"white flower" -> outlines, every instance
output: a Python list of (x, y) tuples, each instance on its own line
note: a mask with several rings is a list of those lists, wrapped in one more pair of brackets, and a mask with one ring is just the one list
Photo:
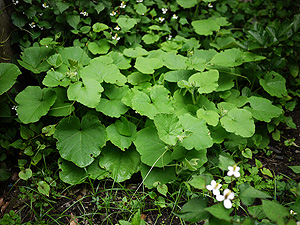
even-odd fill
[(169, 36), (168, 35), (167, 40), (171, 40), (172, 36), (170, 33)]
[(297, 220), (296, 225), (300, 225), (300, 221), (298, 221)]
[(176, 14), (173, 14), (172, 19), (176, 19), (174, 20), (178, 19), (178, 16)]
[(45, 3), (42, 4), (43, 8), (48, 8), (49, 6)]
[(36, 26), (35, 22), (33, 22), (28, 25), (32, 28), (36, 27)]
[(206, 188), (211, 191), (212, 191), (214, 195), (219, 196), (220, 194), (219, 188), (220, 189), (222, 185), (218, 183), (214, 180), (212, 180), (210, 185), (207, 185)]
[(45, 29), (43, 27), (39, 27), (40, 31), (41, 30)]
[(144, 1), (142, 0), (137, 0), (137, 3), (142, 3)]
[(20, 2), (17, 0), (12, 0), (13, 4), (16, 5)]
[(232, 190), (226, 189), (225, 189), (223, 193), (223, 195), (217, 195), (216, 198), (218, 201), (223, 201), (223, 203), (225, 208), (228, 209), (232, 208), (232, 204), (231, 201), (234, 197), (234, 192), (230, 191)]
[(109, 14), (112, 16), (116, 15), (116, 13), (117, 12), (113, 11)]
[(113, 29), (118, 30), (122, 29), (121, 28), (117, 26)]
[(84, 16), (88, 16), (88, 13), (83, 10), (79, 13)]
[(228, 169), (229, 171), (227, 173), (228, 176), (232, 176), (233, 175), (238, 178), (239, 176), (240, 178), (240, 172), (238, 172), (240, 169), (240, 167), (239, 167), (235, 165), (236, 166), (231, 167), (233, 166), (229, 166)]
[(46, 45), (44, 46), (47, 48), (50, 46)]
[(167, 13), (168, 9), (166, 8), (162, 8), (162, 13), (165, 14)]
[(125, 2), (123, 0), (120, 6), (120, 8), (125, 8), (126, 6)]
[(290, 214), (293, 215), (297, 215), (296, 211), (295, 213), (294, 210), (290, 210)]
[(162, 17), (159, 17), (159, 21), (162, 22), (166, 19)]
[(43, 15), (43, 13), (40, 13), (39, 16), (42, 17)]
[(210, 2), (208, 5), (209, 8), (213, 8), (213, 6)]
[(112, 38), (113, 40), (117, 40), (117, 41), (121, 38), (117, 36), (119, 35), (117, 34), (116, 33), (114, 37), (113, 35)]

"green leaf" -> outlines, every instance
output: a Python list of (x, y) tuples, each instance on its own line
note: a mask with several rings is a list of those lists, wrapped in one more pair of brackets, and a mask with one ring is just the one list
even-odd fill
[(104, 168), (111, 173), (111, 178), (112, 178), (117, 182), (122, 182), (126, 180), (130, 179), (131, 176), (139, 170), (140, 159), (140, 155), (138, 153), (134, 148), (130, 148), (125, 151), (120, 151), (119, 149), (112, 145), (107, 145), (102, 149), (101, 156), (99, 161), (99, 165), (103, 168)]
[(254, 135), (255, 131), (255, 127), (254, 122), (252, 118), (252, 114), (248, 111), (245, 109), (232, 108), (226, 115), (220, 119), (221, 125), (229, 132), (234, 133), (243, 137), (250, 137)]
[(109, 28), (106, 24), (100, 23), (99, 22), (95, 23), (92, 27), (93, 31), (97, 33), (98, 33), (105, 30)]
[(26, 170), (21, 170), (19, 173), (19, 175), (20, 179), (25, 180), (27, 180), (32, 177), (32, 170), (29, 168), (24, 169)]
[(144, 56), (149, 54), (148, 51), (140, 47), (135, 47), (137, 48), (133, 48), (125, 49), (123, 52), (123, 54), (128, 57), (135, 58)]
[(11, 174), (4, 169), (0, 168), (0, 182), (2, 182), (8, 180), (10, 178)]
[(299, 172), (300, 174), (300, 166), (288, 166), (289, 168), (293, 170), (293, 172), (298, 174)]
[(122, 86), (126, 83), (127, 79), (123, 74), (121, 74), (117, 66), (113, 64), (109, 64), (105, 63), (101, 57), (95, 57), (90, 63), (90, 64), (82, 69), (80, 75), (83, 80), (88, 79), (94, 80), (94, 82), (97, 81), (101, 83), (104, 81), (108, 83), (115, 84), (119, 85), (117, 86)]
[(148, 188), (150, 189), (153, 188), (155, 183), (165, 184), (177, 178), (176, 177), (176, 176), (174, 167), (167, 167), (159, 168), (147, 166), (145, 164), (141, 164), (141, 169), (140, 167), (142, 177), (144, 182), (144, 185)]
[(279, 98), (281, 98), (287, 96), (286, 83), (286, 81), (284, 77), (283, 77), (279, 74), (273, 71), (271, 71), (271, 72), (267, 74), (262, 78), (258, 79), (260, 84), (266, 92), (268, 92), (271, 96), (275, 96)]
[(158, 69), (162, 67), (163, 66), (163, 62), (159, 59), (155, 58), (151, 58), (137, 57), (134, 67), (140, 71), (141, 72), (145, 74), (153, 74), (155, 71), (155, 69)]
[(43, 181), (39, 181), (38, 184), (38, 190), (40, 193), (49, 197), (50, 189), (50, 187), (47, 182)]
[(246, 158), (252, 159), (252, 153), (251, 149), (247, 148), (246, 149), (242, 151), (242, 155)]
[(213, 19), (209, 18), (209, 19), (198, 20), (194, 21), (191, 23), (196, 33), (200, 35), (206, 35), (204, 36), (212, 35), (213, 33), (213, 31), (218, 31), (220, 28), (219, 24)]
[(18, 60), (18, 63), (23, 67), (37, 74), (46, 71), (51, 68), (50, 64), (46, 61), (49, 55), (53, 50), (51, 48), (41, 47), (30, 47), (25, 49), (21, 56), (21, 60)]
[(78, 15), (73, 15), (68, 13), (66, 16), (66, 19), (69, 25), (76, 30), (80, 22), (80, 16)]
[(197, 111), (197, 117), (201, 119), (204, 119), (205, 120), (207, 124), (214, 126), (218, 126), (217, 125), (219, 122), (219, 117), (220, 117), (218, 113), (212, 110), (205, 110), (201, 108), (198, 110)]
[(234, 210), (232, 209), (225, 209), (225, 208), (222, 203), (220, 203), (204, 209), (210, 213), (210, 214), (219, 219), (227, 221), (231, 221), (230, 213)]
[(136, 140), (134, 141), (134, 145), (135, 145), (138, 152), (140, 153), (141, 157), (141, 161), (145, 164), (151, 166), (159, 167), (163, 167), (165, 166), (172, 161), (171, 156), (171, 151), (166, 148), (167, 147), (165, 143), (160, 140), (157, 134), (157, 130), (153, 127), (146, 127), (138, 132)]
[[(58, 53), (61, 55), (64, 65), (65, 63), (68, 67), (72, 67), (72, 65), (70, 65), (70, 60), (77, 62), (81, 65), (83, 66), (89, 64), (89, 63), (91, 60), (83, 49), (79, 47), (64, 47), (66, 48), (62, 48), (58, 49)], [(77, 67), (76, 69), (78, 69)]]
[(54, 103), (56, 99), (56, 93), (50, 89), (46, 88), (42, 89), (40, 87), (36, 86), (28, 86), (28, 87), (18, 94), (15, 99), (18, 104), (17, 112), (18, 114), (19, 119), (24, 123), (28, 124), (29, 123), (37, 122), (41, 117), (47, 114), (50, 109), (50, 108)]
[(150, 119), (154, 119), (154, 116), (159, 113), (169, 113), (173, 112), (173, 109), (172, 104), (169, 99), (169, 92), (165, 87), (158, 85), (151, 87), (149, 95), (145, 94), (144, 92), (138, 91), (136, 92), (132, 98), (131, 103), (132, 101), (132, 108), (142, 115), (147, 115)]
[(64, 88), (57, 88), (51, 89), (56, 92), (56, 96), (57, 96), (55, 103), (52, 105), (48, 114), (48, 115), (52, 116), (56, 116), (58, 117), (63, 116), (67, 116), (71, 114), (74, 110), (75, 108), (73, 105), (73, 103), (69, 102), (67, 96), (67, 90)]
[(10, 89), (15, 83), (17, 78), (21, 73), (21, 72), (18, 67), (14, 64), (6, 63), (0, 63), (0, 95), (1, 95)]
[(243, 204), (247, 205), (251, 205), (257, 197), (258, 198), (263, 199), (267, 198), (271, 198), (271, 196), (261, 191), (257, 190), (249, 185), (245, 186), (241, 185), (239, 188), (240, 190), (240, 194), (239, 196), (243, 203)]
[(184, 131), (187, 133), (185, 138), (184, 136), (182, 142), (182, 146), (189, 150), (193, 149), (194, 148), (197, 150), (202, 150), (211, 147), (213, 144), (213, 140), (210, 135), (210, 133), (206, 125), (206, 124), (205, 120), (194, 117), (193, 116), (189, 114), (184, 114), (186, 115), (179, 116), (179, 121), (183, 127)]
[(54, 137), (58, 140), (57, 145), (57, 149), (59, 150), (61, 157), (67, 160), (72, 162), (76, 165), (80, 167), (84, 167), (90, 165), (94, 160), (101, 152), (101, 148), (105, 145), (107, 138), (105, 127), (101, 123), (97, 117), (90, 115), (85, 115), (80, 122), (79, 118), (73, 116), (68, 118), (63, 119), (58, 125), (55, 132)]
[(187, 66), (186, 65), (187, 57), (185, 57), (181, 55), (177, 55), (173, 53), (167, 53), (162, 56), (163, 63), (167, 68), (168, 68), (172, 70), (185, 70)]
[(88, 45), (88, 48), (91, 53), (95, 55), (100, 54), (105, 54), (109, 51), (110, 47), (110, 45), (108, 41), (104, 39), (100, 39), (99, 41), (90, 42)]
[(212, 65), (215, 65), (227, 67), (235, 67), (242, 64), (243, 62), (243, 52), (240, 50), (236, 48), (232, 48), (216, 54), (212, 59), (211, 62)]
[(180, 125), (179, 120), (177, 116), (173, 114), (156, 114), (154, 118), (154, 123), (157, 129), (159, 138), (167, 144), (172, 145), (176, 145), (178, 138), (178, 136), (182, 134), (183, 132), (183, 128), (181, 124)]
[[(108, 172), (104, 169), (99, 166), (99, 160), (102, 156), (101, 155), (97, 157), (92, 164), (91, 164), (86, 168), (89, 178), (94, 179), (102, 180), (103, 179), (109, 177), (109, 172)], [(83, 168), (82, 170), (84, 170)]]
[(247, 110), (251, 112), (252, 116), (256, 119), (261, 121), (270, 122), (272, 118), (275, 118), (280, 116), (283, 112), (284, 111), (280, 108), (271, 104), (273, 103), (269, 100), (265, 98), (259, 97), (251, 96), (248, 100), (250, 104), (251, 108), (246, 108)]
[(210, 93), (216, 90), (218, 86), (218, 84), (219, 72), (216, 70), (211, 70), (209, 71), (196, 73), (191, 76), (188, 81), (194, 85), (192, 86), (199, 87), (197, 91), (201, 94), (206, 93)]
[(100, 83), (92, 79), (84, 79), (83, 82), (79, 81), (70, 84), (67, 91), (68, 99), (70, 100), (74, 100), (78, 102), (91, 108), (96, 108), (98, 105), (100, 101), (101, 94), (104, 90)]
[(167, 196), (168, 190), (168, 188), (166, 184), (158, 184), (157, 189), (157, 191), (161, 194), (165, 196)]
[(104, 92), (107, 97), (107, 99), (105, 98), (101, 98), (101, 100), (96, 108), (96, 110), (101, 112), (106, 115), (112, 117), (119, 117), (127, 112), (128, 108), (121, 100), (127, 93), (129, 90), (128, 86), (119, 87), (115, 85), (109, 84), (105, 86), (105, 92)]
[(55, 3), (60, 12), (61, 13), (62, 13), (71, 6), (71, 4), (67, 2), (63, 1), (55, 1)]
[(191, 70), (177, 70), (173, 71), (170, 71), (166, 73), (165, 72), (164, 79), (170, 82), (178, 82), (182, 80), (188, 80), (188, 78), (195, 72)]
[(124, 151), (129, 148), (132, 143), (136, 138), (137, 133), (136, 129), (136, 125), (128, 121), (126, 120), (128, 119), (123, 118), (123, 121), (118, 120), (113, 124), (109, 125), (106, 129), (108, 138), (114, 145), (118, 147), (122, 150)]
[(184, 205), (179, 213), (175, 214), (176, 215), (183, 219), (183, 220), (195, 223), (199, 221), (206, 220), (208, 217), (209, 219), (209, 214), (205, 209), (207, 206), (207, 199), (203, 197), (197, 197), (192, 199)]
[(60, 54), (53, 54), (55, 55), (51, 55), (47, 60), (48, 63), (52, 66), (56, 68), (58, 67), (63, 63), (62, 58)]
[(59, 72), (53, 70), (49, 70), (47, 73), (47, 74), (43, 80), (43, 82), (42, 82), (45, 86), (52, 87), (62, 86), (63, 87), (67, 87), (70, 83), (71, 82), (70, 79), (67, 78), (66, 75)]
[(116, 66), (120, 69), (129, 69), (131, 66), (130, 61), (131, 63), (131, 59), (129, 58), (124, 57), (122, 53), (118, 52), (111, 52), (113, 51), (109, 52), (108, 56), (113, 59), (113, 64), (118, 65)]
[(227, 171), (229, 166), (232, 166), (236, 164), (234, 160), (227, 154), (223, 153), (225, 154), (220, 154), (219, 156), (219, 160), (218, 167), (223, 170), (226, 171)]
[(147, 34), (143, 36), (142, 39), (145, 43), (146, 44), (152, 44), (158, 41), (160, 37), (159, 35), (153, 34)]
[(204, 190), (202, 189), (206, 189), (206, 186), (208, 182), (207, 181), (207, 177), (203, 175), (201, 175), (193, 177), (193, 179), (187, 182), (190, 184), (190, 185), (197, 189)]
[(284, 217), (289, 216), (289, 212), (288, 209), (281, 205), (276, 202), (267, 200), (262, 200), (262, 207), (265, 214), (269, 219), (276, 222), (279, 219)]
[(137, 20), (129, 17), (128, 16), (120, 15), (118, 19), (116, 21), (123, 31), (123, 32), (127, 32), (137, 24)]
[(272, 178), (273, 178), (273, 175), (270, 170), (266, 168), (264, 168), (260, 169), (260, 170), (263, 175), (266, 175)]
[(136, 4), (135, 3), (134, 8), (139, 15), (143, 15), (148, 11), (146, 6), (143, 4)]
[(87, 175), (84, 169), (80, 168), (73, 163), (69, 161), (59, 158), (58, 163), (60, 171), (59, 174), (59, 178), (64, 182), (73, 185), (78, 184), (83, 182), (87, 176)]
[(188, 0), (190, 1), (182, 0), (176, 0), (176, 1), (181, 7), (186, 8), (191, 8), (195, 6), (198, 2), (197, 0)]

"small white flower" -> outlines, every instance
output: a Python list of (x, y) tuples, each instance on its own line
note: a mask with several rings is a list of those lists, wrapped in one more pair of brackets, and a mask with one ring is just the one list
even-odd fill
[(231, 201), (234, 197), (234, 192), (230, 191), (232, 190), (226, 189), (225, 189), (223, 193), (223, 195), (217, 195), (216, 198), (218, 201), (223, 201), (223, 203), (225, 208), (228, 209), (232, 208), (232, 204)]
[(79, 13), (84, 16), (88, 16), (88, 13), (83, 10)]
[(118, 30), (122, 29), (118, 26), (117, 26), (113, 29)]
[(114, 37), (113, 35), (112, 38), (113, 40), (117, 40), (117, 41), (121, 38), (117, 36), (119, 35), (117, 34), (116, 33)]
[(290, 210), (290, 214), (293, 215), (297, 215), (297, 214), (294, 210)]
[(213, 6), (210, 2), (208, 5), (209, 8), (213, 8)]
[(172, 38), (172, 35), (170, 33), (169, 36), (168, 35), (167, 40), (169, 40), (169, 42)]
[(16, 5), (20, 2), (17, 0), (12, 0), (13, 4)]
[(42, 4), (43, 8), (48, 8), (49, 6), (45, 3)]
[(47, 48), (50, 46), (46, 45), (44, 46)]
[(220, 189), (222, 185), (218, 183), (214, 180), (212, 180), (210, 185), (207, 185), (206, 188), (211, 191), (212, 191), (214, 195), (219, 196), (220, 194), (219, 188)]
[(172, 19), (176, 19), (174, 20), (178, 19), (178, 16), (176, 14), (173, 14)]
[(162, 17), (159, 17), (159, 21), (162, 22), (166, 19)]
[(43, 15), (43, 13), (40, 13), (39, 16), (42, 17)]
[(17, 106), (15, 105), (13, 105), (11, 109), (16, 111), (17, 110)]
[(228, 176), (232, 176), (233, 175), (238, 178), (239, 176), (240, 178), (240, 172), (238, 172), (240, 169), (240, 167), (239, 167), (235, 165), (236, 166), (231, 167), (233, 166), (228, 166), (228, 170), (229, 170), (227, 173)]
[(32, 28), (36, 27), (36, 26), (35, 22), (33, 22), (28, 25)]
[(113, 10), (110, 14), (110, 16), (115, 16), (116, 14), (115, 10), (114, 12)]
[(125, 8), (126, 6), (125, 2), (123, 0), (120, 6), (120, 8)]
[(137, 0), (137, 3), (142, 3), (144, 1), (142, 0)]
[(298, 221), (297, 220), (296, 225), (300, 225), (300, 221)]
[(162, 8), (162, 13), (165, 14), (167, 13), (168, 9), (166, 8)]
[(39, 27), (40, 31), (41, 30), (45, 29), (43, 27)]

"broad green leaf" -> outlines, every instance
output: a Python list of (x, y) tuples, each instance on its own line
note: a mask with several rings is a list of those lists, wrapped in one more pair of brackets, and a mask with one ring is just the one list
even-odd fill
[(299, 172), (300, 174), (300, 166), (288, 166), (289, 168), (293, 170), (293, 172), (298, 174)]
[(173, 71), (170, 71), (166, 73), (165, 72), (164, 79), (170, 82), (177, 82), (183, 80), (188, 80), (188, 78), (195, 72), (191, 70), (177, 70)]
[(49, 197), (50, 191), (50, 187), (46, 181), (39, 181), (38, 184), (38, 190), (40, 193)]
[(9, 105), (5, 102), (0, 102), (0, 117), (7, 118), (7, 117), (11, 117), (11, 109)]
[(134, 8), (139, 15), (143, 15), (148, 11), (146, 6), (143, 4), (136, 4), (135, 3)]
[(108, 41), (104, 39), (100, 39), (99, 41), (90, 42), (88, 45), (88, 48), (91, 53), (95, 55), (100, 54), (105, 54), (109, 51), (110, 47), (110, 45)]
[(47, 61), (48, 56), (54, 51), (50, 48), (42, 47), (30, 47), (25, 49), (21, 56), (21, 60), (18, 60), (18, 63), (23, 67), (37, 74), (48, 70), (51, 66)]
[(109, 28), (106, 24), (100, 23), (99, 22), (95, 23), (92, 27), (94, 32), (98, 33), (105, 30)]
[(158, 69), (162, 67), (163, 66), (163, 62), (159, 59), (155, 58), (151, 58), (137, 57), (134, 67), (140, 71), (141, 72), (145, 74), (153, 74), (155, 71), (155, 69)]
[(149, 95), (145, 94), (144, 92), (138, 91), (136, 92), (132, 98), (131, 103), (132, 101), (132, 108), (142, 115), (147, 115), (150, 119), (154, 119), (154, 116), (159, 113), (169, 113), (173, 112), (173, 109), (172, 104), (169, 99), (169, 92), (165, 87), (158, 85), (151, 87)]
[(18, 114), (19, 119), (24, 123), (31, 123), (36, 122), (43, 116), (47, 114), (50, 109), (50, 108), (54, 103), (56, 99), (56, 93), (50, 89), (46, 88), (42, 89), (40, 87), (36, 86), (28, 86), (28, 87), (18, 94), (15, 99), (18, 104), (17, 112)]
[(144, 74), (139, 72), (135, 72), (131, 73), (128, 77), (128, 83), (132, 84), (133, 85), (138, 85), (145, 82), (150, 81), (152, 78), (152, 76), (148, 74)]
[(268, 92), (271, 96), (275, 96), (279, 98), (281, 98), (287, 96), (286, 81), (284, 77), (277, 73), (273, 71), (271, 71), (271, 72), (267, 74), (262, 78), (258, 79), (260, 84), (266, 92)]
[(0, 182), (1, 182), (5, 181), (9, 179), (11, 175), (12, 174), (6, 171), (8, 170), (0, 168)]
[(216, 54), (212, 59), (211, 62), (212, 65), (215, 65), (227, 67), (234, 67), (242, 64), (243, 62), (243, 52), (240, 50), (236, 48), (232, 48)]
[(134, 173), (138, 172), (139, 168), (140, 161), (140, 157), (139, 153), (134, 149), (136, 148), (130, 148), (125, 151), (121, 151), (116, 147), (112, 145), (107, 145), (102, 149), (101, 156), (99, 161), (99, 165), (103, 168), (104, 168), (111, 173), (111, 178), (112, 178), (117, 182), (122, 182), (129, 179)]
[(237, 107), (241, 107), (245, 105), (248, 101), (248, 97), (243, 95), (240, 95), (240, 92), (238, 90), (234, 89), (231, 90), (226, 92), (225, 93), (224, 95), (220, 94), (220, 97), (225, 99), (226, 102), (234, 104)]
[(164, 54), (162, 59), (163, 61), (164, 66), (172, 70), (185, 70), (187, 66), (186, 67), (186, 63), (187, 57), (185, 57), (181, 55), (177, 55), (173, 53), (167, 53), (165, 54)]
[(220, 203), (204, 209), (210, 213), (210, 214), (219, 219), (227, 221), (231, 221), (230, 213), (234, 210), (232, 209), (226, 209), (223, 205), (223, 203)]
[(129, 148), (132, 143), (136, 138), (137, 133), (136, 128), (137, 130), (136, 125), (131, 122), (128, 121), (123, 119), (123, 121), (118, 120), (113, 124), (110, 125), (106, 128), (108, 140), (110, 140), (114, 145), (118, 147), (122, 150), (124, 151)]
[(176, 1), (181, 7), (186, 8), (191, 8), (195, 6), (198, 2), (197, 0), (187, 0), (189, 1), (185, 0), (176, 0)]
[(43, 83), (46, 86), (51, 87), (55, 87), (59, 86), (66, 87), (70, 84), (71, 80), (70, 79), (66, 77), (66, 75), (59, 72), (53, 70), (49, 70), (47, 73), (47, 74), (43, 80), (42, 84)]
[(57, 97), (55, 102), (50, 109), (48, 115), (53, 116), (61, 117), (62, 116), (67, 116), (71, 114), (74, 111), (75, 107), (73, 105), (73, 103), (69, 102), (67, 96), (67, 90), (64, 88), (53, 88), (55, 89), (51, 89), (56, 92), (56, 95)]
[(73, 15), (68, 13), (67, 15), (66, 13), (66, 19), (69, 25), (76, 30), (80, 22), (80, 16), (78, 15)]
[(166, 148), (167, 146), (164, 142), (160, 140), (157, 134), (157, 130), (153, 127), (146, 127), (138, 132), (136, 140), (134, 141), (134, 145), (135, 145), (138, 152), (140, 153), (141, 157), (141, 161), (148, 166), (163, 167), (165, 166), (172, 161), (171, 156), (171, 151)]
[(236, 164), (234, 160), (233, 161), (232, 157), (227, 154), (223, 153), (225, 154), (220, 154), (219, 156), (219, 160), (218, 167), (222, 170), (227, 171), (229, 166), (232, 166)]
[(183, 127), (185, 132), (188, 133), (183, 139), (182, 142), (182, 147), (183, 145), (186, 149), (190, 150), (194, 148), (197, 150), (202, 150), (211, 147), (213, 144), (213, 140), (210, 135), (210, 133), (206, 125), (206, 124), (205, 120), (194, 117), (193, 116), (189, 114), (184, 114), (186, 115), (179, 116), (179, 121)]
[(121, 15), (116, 21), (121, 28), (124, 32), (127, 32), (137, 24), (137, 20), (133, 18), (129, 18), (131, 17)]
[(108, 83), (115, 84), (119, 85), (117, 86), (122, 86), (126, 83), (127, 79), (123, 74), (121, 74), (117, 66), (113, 64), (108, 64), (104, 63), (102, 58), (101, 57), (97, 57), (92, 60), (88, 66), (84, 67), (81, 71), (80, 76), (84, 79), (82, 80), (89, 79), (100, 82), (101, 83), (104, 81)]
[(24, 169), (26, 170), (21, 170), (19, 173), (19, 175), (20, 179), (25, 180), (27, 180), (32, 177), (32, 170), (29, 168)]
[(1, 95), (10, 89), (15, 83), (17, 78), (21, 73), (21, 72), (18, 67), (14, 64), (6, 63), (0, 63), (0, 95)]
[(247, 110), (251, 112), (253, 117), (258, 120), (268, 122), (270, 122), (272, 118), (275, 118), (282, 114), (283, 110), (280, 108), (274, 105), (273, 105), (271, 101), (265, 98), (259, 97), (251, 96), (248, 100), (250, 104), (251, 108), (247, 108)]
[(180, 125), (179, 120), (177, 116), (173, 114), (156, 114), (154, 118), (154, 123), (157, 129), (159, 138), (167, 144), (170, 145), (175, 145), (177, 142), (179, 134), (180, 136), (183, 132), (183, 128), (181, 124)]
[(142, 39), (145, 43), (146, 44), (152, 44), (158, 41), (160, 37), (159, 35), (153, 34), (147, 34), (143, 36)]
[(174, 167), (165, 167), (161, 168), (146, 166), (145, 164), (141, 164), (141, 169), (140, 167), (142, 177), (144, 182), (143, 182), (146, 187), (150, 189), (154, 187), (153, 183), (154, 184), (158, 182), (161, 184), (165, 184), (177, 178), (176, 177), (176, 176)]
[[(99, 166), (99, 159), (103, 156), (99, 155), (94, 161), (94, 162), (87, 167), (86, 168), (87, 175), (92, 179), (96, 179), (101, 180), (105, 178), (109, 177), (109, 173), (104, 169)], [(82, 170), (84, 170), (83, 168)]]
[(87, 176), (87, 175), (84, 169), (80, 168), (73, 163), (69, 161), (59, 158), (58, 163), (60, 170), (59, 174), (59, 178), (64, 182), (73, 185), (78, 184), (83, 182)]
[(262, 209), (262, 205), (255, 205), (257, 206), (253, 206), (247, 207), (247, 208), (249, 212), (249, 214), (255, 218), (259, 219), (260, 220), (266, 217), (266, 216), (263, 211)]
[(205, 210), (207, 206), (207, 199), (203, 197), (197, 197), (192, 199), (184, 205), (183, 206), (180, 212), (175, 214), (186, 221), (197, 223), (195, 222), (206, 220), (210, 216), (208, 212)]
[(240, 195), (239, 196), (243, 203), (243, 204), (247, 205), (251, 205), (257, 197), (258, 198), (263, 199), (267, 198), (271, 198), (271, 196), (261, 191), (257, 190), (249, 185), (245, 186), (241, 185), (242, 186), (239, 186), (240, 191)]
[(113, 59), (113, 64), (118, 65), (116, 66), (120, 69), (129, 69), (131, 66), (130, 61), (131, 63), (131, 59), (129, 58), (124, 57), (122, 53), (118, 52), (110, 52), (108, 55), (109, 57)]
[(276, 202), (267, 200), (262, 200), (262, 207), (265, 214), (269, 219), (276, 222), (279, 219), (284, 217), (289, 216), (289, 212), (287, 208), (286, 208), (280, 204)]
[(198, 20), (194, 21), (191, 23), (196, 33), (200, 35), (206, 35), (204, 36), (212, 35), (213, 33), (213, 31), (218, 31), (220, 29), (220, 25), (213, 19), (209, 18), (209, 19)]
[(91, 115), (87, 115), (82, 118), (81, 123), (79, 118), (73, 116), (68, 118), (63, 119), (57, 126), (54, 136), (58, 141), (57, 144), (57, 149), (59, 150), (61, 157), (67, 160), (72, 162), (76, 165), (80, 167), (85, 167), (91, 164), (94, 160), (101, 152), (101, 148), (105, 145), (107, 138), (105, 127), (101, 123), (97, 117)]
[(64, 47), (66, 48), (62, 48), (58, 49), (58, 52), (61, 56), (64, 64), (70, 67), (71, 67), (70, 63), (70, 59), (78, 63), (83, 66), (89, 64), (90, 60), (91, 60), (83, 49), (79, 47)]
[(157, 187), (157, 191), (161, 194), (165, 196), (167, 196), (168, 190), (168, 188), (166, 184), (159, 184)]
[(96, 110), (101, 112), (106, 115), (112, 117), (119, 117), (127, 112), (128, 108), (121, 100), (126, 95), (129, 90), (128, 86), (119, 87), (115, 85), (109, 84), (105, 86), (105, 90), (104, 94), (108, 97), (106, 98), (101, 98), (101, 100), (96, 108)]
[(137, 48), (129, 48), (124, 50), (123, 53), (124, 55), (128, 57), (135, 58), (148, 55), (149, 54), (148, 51), (140, 47), (135, 47)]
[(101, 93), (102, 93), (104, 89), (103, 88), (99, 82), (91, 79), (84, 79), (83, 82), (79, 81), (75, 83), (71, 83), (67, 91), (68, 99), (70, 100), (74, 100), (78, 102), (91, 108), (96, 108), (98, 105), (100, 101)]
[(206, 185), (208, 184), (207, 179), (207, 177), (203, 175), (201, 175), (193, 177), (193, 179), (187, 182), (190, 184), (190, 185), (197, 189), (201, 189), (200, 190), (206, 189)]
[(63, 1), (55, 1), (55, 3), (60, 12), (61, 13), (62, 13), (71, 6), (71, 4), (67, 2)]
[(255, 131), (255, 127), (254, 122), (252, 118), (252, 114), (248, 111), (245, 109), (232, 108), (226, 115), (220, 119), (221, 125), (229, 132), (234, 133), (243, 137), (250, 137), (254, 135)]
[(60, 54), (53, 54), (55, 55), (51, 55), (47, 60), (48, 63), (52, 66), (56, 68), (58, 67), (63, 63), (62, 58)]
[(220, 117), (218, 113), (212, 110), (205, 110), (201, 108), (202, 109), (197, 110), (197, 117), (201, 119), (204, 119), (205, 120), (207, 124), (214, 126), (216, 126), (219, 122), (219, 117)]
[(247, 148), (241, 152), (244, 157), (247, 158), (252, 159), (252, 154), (253, 156), (251, 149)]
[(199, 87), (197, 91), (201, 94), (206, 93), (210, 93), (216, 90), (218, 86), (218, 84), (219, 72), (216, 70), (212, 70), (204, 72), (199, 72), (194, 74), (190, 77), (188, 81), (194, 85), (192, 86)]
[(201, 72), (204, 71), (205, 67), (206, 60), (204, 58), (200, 58), (194, 55), (193, 56), (188, 58), (186, 62), (186, 64), (188, 67), (188, 69), (194, 69)]

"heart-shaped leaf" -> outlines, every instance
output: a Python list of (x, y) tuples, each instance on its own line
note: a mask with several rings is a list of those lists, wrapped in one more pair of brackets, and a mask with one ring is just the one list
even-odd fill
[(16, 81), (17, 77), (21, 74), (21, 72), (18, 67), (14, 64), (4, 63), (0, 63), (0, 95), (1, 95), (7, 91), (13, 86)]

